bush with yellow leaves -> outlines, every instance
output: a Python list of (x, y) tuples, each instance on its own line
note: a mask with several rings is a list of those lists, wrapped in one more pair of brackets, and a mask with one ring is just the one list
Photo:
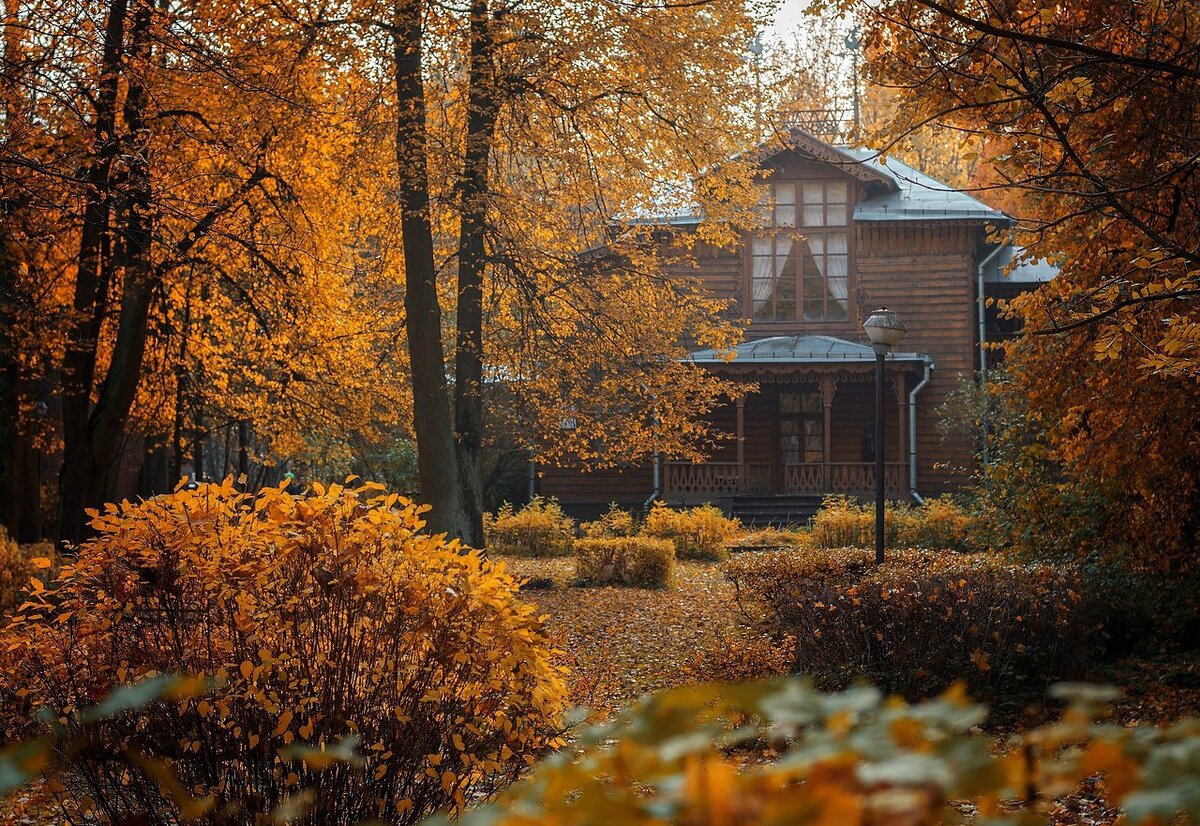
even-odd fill
[[(889, 546), (896, 547), (965, 551), (980, 550), (984, 542), (979, 520), (948, 496), (927, 499), (919, 508), (889, 501), (885, 509), (885, 541)], [(873, 547), (875, 534), (875, 510), (873, 504), (860, 502), (848, 496), (830, 496), (825, 499), (821, 508), (813, 518), (809, 542), (819, 548)]]
[(579, 528), (585, 537), (592, 538), (630, 537), (636, 535), (636, 527), (633, 515), (629, 512), (620, 508), (616, 503), (612, 503), (608, 511), (595, 521), (582, 523)]
[(0, 618), (10, 613), (18, 604), (31, 587), (31, 579), (37, 576), (44, 578), (55, 570), (57, 565), (57, 555), (51, 543), (41, 543), (22, 546), (9, 537), (4, 528), (0, 525)]
[(639, 536), (633, 537), (589, 538), (575, 541), (576, 581), (581, 584), (611, 584), (653, 587), (666, 587), (669, 583), (675, 562), (675, 546), (668, 540)]
[(864, 549), (801, 550), (738, 555), (723, 567), (743, 611), (775, 636), (790, 635), (796, 639), (793, 671), (812, 675), (823, 687), (840, 688), (863, 676), (885, 689), (911, 697), (928, 696), (963, 678), (974, 695), (995, 700), (1017, 699), (1040, 691), (1053, 680), (1076, 677), (1084, 666), (1096, 623), (1093, 608), (1083, 597), (1082, 574), (1067, 567), (1011, 563), (992, 555), (917, 551), (889, 551), (885, 564), (875, 565), (872, 552)]
[(5, 529), (0, 525), (0, 615), (6, 614), (16, 606), (19, 595), (27, 585), (34, 569), (29, 559), (16, 542), (10, 538)]
[[(792, 678), (733, 684), (688, 686), (646, 697), (612, 721), (580, 732), (577, 751), (543, 760), (527, 780), (507, 790), (493, 804), (472, 808), (458, 822), (459, 826), (607, 826), (611, 824), (705, 824), (709, 826), (928, 826), (975, 821), (1000, 826), (1032, 826), (1062, 822), (1053, 798), (1077, 791), (1082, 784), (1122, 813), (1121, 824), (1200, 823), (1200, 793), (1196, 781), (1196, 761), (1200, 759), (1200, 724), (1194, 719), (1163, 727), (1118, 725), (1104, 720), (1105, 707), (1118, 693), (1100, 686), (1056, 686), (1055, 699), (1070, 704), (1059, 720), (1013, 736), (1008, 748), (998, 752), (993, 734), (982, 730), (988, 709), (969, 701), (959, 685), (938, 698), (911, 706), (868, 685), (833, 694), (818, 693), (808, 682)], [(969, 803), (974, 818), (963, 818), (964, 803)], [(775, 759), (757, 759), (764, 750)]]
[(739, 520), (727, 518), (721, 510), (711, 505), (706, 505), (683, 510), (675, 510), (659, 502), (652, 507), (643, 526), (643, 533), (647, 536), (672, 540), (675, 545), (677, 559), (723, 560), (728, 554), (726, 544), (742, 530)]
[[(536, 612), (516, 598), (517, 584), (501, 567), (422, 531), (419, 507), (373, 486), (322, 488), (302, 497), (272, 488), (254, 496), (239, 492), (229, 480), (93, 514), (96, 533), (53, 583), (38, 584), (1, 640), (14, 665), (0, 680), (22, 697), (25, 711), (9, 709), (4, 728), (37, 736), (43, 723), (30, 721), (32, 709), (48, 707), (67, 729), (78, 726), (80, 713), (116, 687), (179, 671), (211, 682), (214, 688), (202, 697), (157, 700), (135, 711), (121, 710), (97, 726), (63, 778), (59, 796), (72, 820), (163, 823), (204, 816), (216, 822), (255, 823), (284, 806), (298, 823), (418, 822), (436, 809), (456, 809), (510, 781), (557, 739), (565, 698), (564, 679)], [(354, 763), (327, 757), (355, 742)], [(141, 754), (157, 760), (131, 772)], [(164, 782), (164, 763), (175, 780)]]
[(489, 552), (500, 555), (532, 557), (554, 556), (568, 556), (572, 553), (575, 536), (575, 522), (565, 515), (556, 500), (534, 497), (529, 503), (518, 511), (505, 502), (496, 513), (484, 515), (485, 536)]

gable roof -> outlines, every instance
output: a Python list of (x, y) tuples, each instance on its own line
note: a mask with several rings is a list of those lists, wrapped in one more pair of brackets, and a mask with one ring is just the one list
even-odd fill
[[(698, 364), (723, 365), (865, 363), (874, 363), (876, 356), (871, 346), (827, 335), (793, 335), (789, 336), (777, 336), (746, 342), (733, 349), (733, 359), (728, 358), (730, 351), (709, 349), (693, 352), (687, 360)], [(887, 353), (886, 359), (890, 361), (923, 361), (925, 357), (917, 353), (905, 352)]]
[(1005, 244), (1000, 253), (989, 258), (984, 270), (984, 279), (986, 283), (1033, 284), (1045, 283), (1056, 278), (1061, 268), (1047, 258), (1033, 259), (1027, 257), (1024, 248)]
[(855, 158), (863, 166), (873, 168), (890, 177), (896, 184), (896, 188), (888, 192), (874, 193), (857, 203), (854, 212), (854, 219), (861, 221), (934, 220), (964, 220), (1008, 226), (1015, 222), (1012, 217), (1001, 211), (992, 208), (966, 193), (940, 182), (917, 169), (893, 157), (881, 158), (877, 152), (864, 148), (843, 148), (844, 153)]
[[(785, 151), (794, 151), (834, 166), (868, 185), (868, 196), (856, 203), (853, 215), (854, 221), (954, 221), (1009, 226), (1015, 223), (1013, 218), (893, 157), (881, 158), (877, 151), (863, 147), (839, 147), (825, 142), (799, 128), (792, 128), (780, 139), (764, 142), (748, 155), (762, 163)], [(693, 226), (701, 222), (703, 216), (694, 210), (688, 213), (636, 216), (629, 223), (646, 225)]]
[(837, 167), (842, 171), (857, 179), (869, 184), (878, 184), (888, 191), (894, 191), (899, 188), (895, 178), (876, 166), (865, 164), (848, 149), (830, 144), (797, 127), (793, 127), (778, 138), (761, 144), (753, 154), (762, 163), (785, 151), (794, 151), (818, 161), (824, 162)]

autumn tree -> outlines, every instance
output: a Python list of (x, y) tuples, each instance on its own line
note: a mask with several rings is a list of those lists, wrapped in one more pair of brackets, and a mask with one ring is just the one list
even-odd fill
[(1138, 564), (1173, 567), (1192, 566), (1200, 523), (1200, 445), (1197, 441), (1196, 382), (1200, 375), (1198, 206), (1197, 143), (1200, 68), (1195, 3), (1135, 3), (1124, 0), (1065, 5), (1029, 0), (997, 6), (973, 0), (897, 0), (859, 9), (868, 30), (871, 78), (896, 92), (902, 102), (888, 128), (895, 136), (927, 123), (942, 123), (972, 137), (995, 178), (986, 186), (1021, 193), (1016, 205), (1030, 257), (1046, 257), (1062, 265), (1060, 277), (1011, 307), (1024, 319), (1027, 333), (1009, 351), (1011, 369), (1069, 479), (1095, 481), (1118, 494), (1113, 546), (1135, 549)]
[[(352, 412), (380, 429), (398, 427), (409, 405), (390, 345), (403, 320), (381, 297), (399, 293), (387, 273), (387, 229), (369, 229), (371, 212), (387, 196), (382, 181), (352, 164), (367, 159), (356, 148), (379, 134), (352, 135), (349, 113), (371, 109), (375, 92), (336, 45), (255, 4), (197, 4), (168, 8), (133, 0), (112, 0), (96, 18), (79, 2), (57, 1), (8, 7), (5, 19), (5, 252), (6, 374), (19, 377), (3, 384), (10, 408), (19, 412), (6, 454), (38, 447), (47, 461), (61, 450), (58, 536), (76, 542), (84, 531), (84, 509), (114, 498), (144, 441), (147, 453), (171, 454), (147, 492), (159, 492), (176, 481), (186, 453), (199, 466), (212, 433), (237, 431), (242, 468), (251, 455), (291, 456), (345, 428), (344, 417)], [(6, 469), (10, 521), (38, 509), (15, 454)], [(329, 187), (342, 182), (345, 198)]]
[[(7, 14), (6, 107), (37, 101), (37, 117), (6, 119), (5, 191), (7, 260), (4, 312), (15, 321), (2, 353), (21, 380), (3, 384), (10, 408), (21, 412), (4, 454), (30, 447), (47, 463), (61, 454), (59, 536), (72, 542), (84, 535), (84, 509), (133, 492), (160, 493), (189, 466), (200, 477), (292, 466), (351, 469), (358, 456), (411, 433), (418, 447), (422, 497), (434, 504), (431, 527), (480, 542), (481, 452), (503, 424), (514, 448), (545, 459), (569, 454), (589, 463), (637, 460), (656, 450), (696, 451), (707, 436), (693, 421), (731, 387), (679, 362), (690, 340), (720, 346), (736, 339), (736, 325), (694, 285), (662, 277), (667, 259), (687, 260), (686, 246), (644, 227), (644, 215), (701, 208), (708, 219), (697, 240), (731, 241), (752, 197), (749, 167), (730, 158), (739, 148), (751, 83), (743, 58), (753, 30), (751, 10), (732, 0), (687, 7), (477, 4), (462, 12), (424, 4), (192, 4), (182, 8), (113, 0), (95, 17), (76, 0), (48, 0)], [(28, 512), (32, 499), (10, 472), (11, 514)], [(501, 383), (514, 407), (485, 416), (485, 399)]]
[[(587, 357), (572, 360), (571, 376), (592, 375), (605, 363), (670, 365), (680, 354), (681, 338), (634, 341), (621, 332), (633, 301), (665, 311), (663, 328), (681, 334), (669, 287), (638, 233), (620, 230), (639, 214), (697, 200), (691, 181), (706, 172), (705, 192), (749, 196), (746, 168), (735, 163), (716, 173), (712, 166), (738, 149), (736, 110), (729, 102), (745, 99), (749, 90), (743, 57), (752, 32), (752, 19), (743, 3), (724, 0), (693, 6), (472, 3), (465, 15), (411, 0), (369, 23), (391, 35), (397, 118), (396, 147), (400, 215), (404, 248), (406, 329), (413, 390), (413, 417), (423, 496), (434, 505), (431, 526), (482, 544), (480, 453), (484, 437), (483, 385), (489, 377), (558, 388), (553, 400), (533, 390), (519, 394), (528, 401), (542, 396), (538, 415), (556, 423), (569, 387), (555, 380), (568, 348), (583, 347)], [(664, 440), (677, 412), (691, 418), (713, 403), (723, 388), (691, 370), (687, 382), (654, 394), (655, 401), (628, 399), (627, 416), (614, 420), (630, 430), (626, 440), (647, 456), (650, 439), (637, 435), (655, 428)], [(622, 262), (625, 278), (595, 277), (579, 256), (600, 246)], [(444, 283), (453, 320), (453, 403), (451, 403), (440, 292)], [(684, 315), (705, 327), (698, 291), (686, 297)], [(732, 328), (719, 322), (708, 335), (731, 341)], [(590, 459), (609, 454), (594, 447), (577, 453)], [(593, 394), (575, 394), (576, 406), (587, 407)], [(625, 372), (621, 392), (639, 385)], [(510, 367), (516, 357), (533, 373)]]

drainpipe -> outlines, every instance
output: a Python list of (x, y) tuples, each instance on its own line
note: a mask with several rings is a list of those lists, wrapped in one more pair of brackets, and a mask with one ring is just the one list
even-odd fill
[(930, 382), (934, 368), (934, 364), (928, 356), (923, 356), (924, 374), (922, 380), (912, 388), (908, 395), (909, 431), (909, 475), (911, 496), (919, 504), (924, 504), (924, 499), (917, 491), (917, 414), (916, 399), (921, 390)]
[[(657, 397), (651, 392), (652, 410), (652, 425), (654, 429), (653, 458), (653, 489), (643, 506), (647, 512), (654, 502), (660, 498), (661, 492), (661, 458), (657, 444), (657, 429), (660, 423), (657, 411)], [(650, 391), (644, 384), (640, 386), (645, 393)]]
[(644, 504), (644, 508), (648, 510), (656, 500), (660, 499), (661, 489), (661, 456), (656, 448), (653, 454), (653, 489), (650, 495)]
[[(979, 380), (981, 389), (987, 383), (987, 374), (985, 280), (984, 268), (1005, 249), (1011, 247), (1015, 237), (1015, 231), (1010, 233), (1008, 240), (1000, 244), (977, 264), (977, 284), (979, 359)], [(985, 405), (981, 425), (981, 438), (982, 464), (986, 467), (988, 460), (987, 434), (988, 428), (987, 413)]]
[(985, 267), (1003, 251), (1011, 245), (1014, 236), (1010, 234), (1009, 239), (1000, 244), (978, 263), (976, 273), (977, 280), (978, 334), (980, 376), (981, 384), (986, 382), (987, 378), (986, 331), (985, 273)]

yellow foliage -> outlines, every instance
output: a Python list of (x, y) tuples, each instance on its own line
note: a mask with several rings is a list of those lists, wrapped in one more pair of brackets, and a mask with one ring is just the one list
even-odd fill
[[(972, 550), (980, 544), (977, 521), (949, 496), (926, 500), (919, 508), (890, 502), (885, 506), (885, 542), (890, 546), (939, 550)], [(826, 498), (813, 520), (809, 540), (814, 547), (827, 549), (874, 546), (875, 538), (875, 510), (873, 504), (864, 504), (845, 496), (832, 496)]]
[(1195, 758), (1200, 752), (1200, 725), (1192, 719), (1171, 726), (1127, 728), (1102, 720), (1104, 707), (1116, 693), (1099, 686), (1062, 686), (1052, 693), (1071, 704), (1061, 718), (1012, 737), (1011, 749), (996, 752), (994, 733), (982, 730), (988, 709), (970, 702), (959, 684), (933, 700), (911, 705), (867, 685), (828, 695), (797, 679), (772, 679), (746, 683), (693, 685), (646, 697), (611, 723), (582, 731), (575, 759), (546, 761), (535, 769), (533, 781), (508, 788), (495, 803), (470, 810), (459, 822), (464, 826), (606, 826), (610, 824), (706, 824), (710, 826), (790, 826), (795, 823), (834, 826), (931, 826), (962, 821), (965, 802), (987, 823), (1027, 826), (1052, 823), (1062, 807), (1047, 805), (1056, 795), (1074, 791), (1094, 773), (1104, 772), (1104, 782), (1095, 792), (1129, 824), (1196, 822)]
[(582, 583), (595, 584), (607, 583), (656, 587), (668, 586), (675, 562), (675, 545), (667, 540), (641, 536), (633, 537), (589, 538), (575, 542), (576, 580)]
[(507, 502), (494, 514), (484, 514), (484, 528), (489, 551), (502, 555), (525, 556), (565, 556), (571, 554), (575, 536), (575, 522), (563, 513), (557, 501), (536, 497), (518, 512)]
[(647, 516), (642, 532), (647, 536), (670, 539), (674, 542), (677, 558), (719, 560), (727, 555), (726, 545), (742, 528), (736, 519), (727, 518), (722, 511), (710, 504), (685, 510), (675, 510), (661, 503), (656, 503)]
[(58, 557), (52, 543), (40, 543), (22, 546), (9, 537), (5, 529), (0, 525), (0, 618), (16, 608), (23, 594), (30, 589), (32, 578), (36, 577), (43, 582), (53, 576), (58, 563)]
[[(201, 800), (211, 794), (248, 818), (273, 811), (295, 786), (313, 791), (314, 823), (333, 810), (350, 823), (375, 818), (394, 823), (417, 822), (435, 808), (461, 806), (465, 799), (510, 779), (556, 740), (565, 701), (564, 681), (536, 612), (516, 599), (517, 584), (503, 568), (456, 544), (425, 534), (417, 505), (370, 484), (355, 488), (314, 485), (310, 495), (298, 496), (273, 488), (251, 497), (227, 481), (134, 504), (110, 505), (91, 519), (98, 536), (80, 547), (78, 559), (18, 612), (1, 640), (13, 663), (0, 680), (0, 690), (18, 690), (29, 708), (48, 706), (68, 721), (115, 688), (166, 672), (184, 672), (213, 682), (204, 698), (159, 703), (117, 717), (100, 729), (96, 760), (83, 753), (64, 780), (63, 804), (77, 807), (81, 781), (118, 821), (137, 800), (161, 800), (159, 781), (104, 760), (104, 754), (125, 751), (168, 760), (182, 787)], [(279, 749), (325, 751), (349, 738), (361, 743), (351, 767), (323, 772), (320, 755), (289, 760)], [(33, 724), (18, 710), (4, 724), (10, 732)]]
[(636, 532), (636, 528), (632, 514), (627, 511), (620, 509), (616, 503), (612, 503), (608, 511), (595, 521), (581, 524), (580, 528), (583, 535), (589, 538), (604, 538), (633, 536)]

